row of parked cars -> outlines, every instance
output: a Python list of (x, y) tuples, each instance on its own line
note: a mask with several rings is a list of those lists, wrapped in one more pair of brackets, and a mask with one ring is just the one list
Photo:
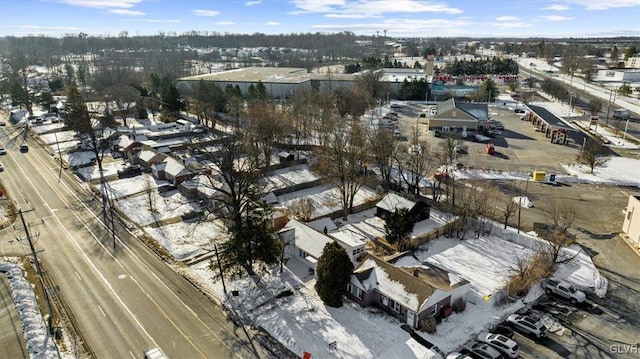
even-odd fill
[[(542, 322), (540, 318), (533, 314), (522, 314), (516, 313), (507, 317), (505, 324), (498, 325), (489, 332), (480, 333), (476, 337), (465, 344), (461, 352), (450, 353), (446, 358), (449, 359), (455, 359), (478, 358), (483, 359), (516, 358), (520, 357), (520, 348), (514, 338), (514, 330), (537, 340), (547, 336), (547, 328)], [(552, 295), (565, 300), (574, 305), (579, 305), (587, 299), (585, 293), (577, 289), (567, 282), (553, 279), (549, 279), (542, 284), (546, 294), (550, 296)]]

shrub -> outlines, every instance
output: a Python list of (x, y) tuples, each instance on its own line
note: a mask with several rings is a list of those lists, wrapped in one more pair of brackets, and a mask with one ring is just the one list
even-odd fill
[(432, 334), (436, 332), (436, 318), (434, 317), (430, 317), (428, 318), (420, 321), (420, 328), (429, 334)]
[(463, 312), (466, 308), (466, 302), (463, 297), (459, 298), (453, 303), (453, 310), (457, 313)]

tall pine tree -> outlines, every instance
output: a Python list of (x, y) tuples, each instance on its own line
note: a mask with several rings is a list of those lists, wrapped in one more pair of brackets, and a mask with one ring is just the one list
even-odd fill
[(354, 266), (345, 250), (336, 242), (331, 242), (326, 244), (316, 266), (317, 276), (317, 280), (315, 288), (322, 301), (326, 304), (333, 307), (338, 307), (342, 306), (342, 296), (347, 292), (347, 285), (353, 272)]

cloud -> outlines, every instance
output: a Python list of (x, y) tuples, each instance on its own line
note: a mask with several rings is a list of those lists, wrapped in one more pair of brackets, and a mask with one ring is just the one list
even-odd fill
[(182, 20), (172, 19), (132, 19), (127, 21), (139, 22), (158, 23), (180, 23), (181, 21)]
[(521, 21), (521, 19), (517, 17), (513, 16), (502, 16), (495, 19), (497, 21)]
[(199, 16), (217, 16), (221, 13), (219, 11), (213, 10), (194, 9), (192, 12), (194, 15)]
[(232, 25), (236, 25), (236, 23), (231, 21), (222, 21), (213, 23), (215, 25), (227, 26)]
[(260, 5), (262, 2), (262, 0), (255, 0), (253, 1), (249, 1), (245, 2), (245, 5), (248, 6)]
[(614, 8), (633, 7), (640, 7), (640, 0), (578, 0), (566, 0), (566, 2), (578, 5), (583, 6), (588, 10), (606, 10)]
[(574, 18), (570, 17), (561, 16), (553, 15), (549, 15), (547, 16), (540, 16), (539, 18), (543, 20), (552, 21), (564, 21), (571, 20)]
[(377, 31), (381, 32), (387, 30), (389, 33), (406, 35), (408, 34), (413, 35), (423, 33), (434, 33), (435, 30), (441, 33), (445, 33), (451, 36), (461, 36), (467, 33), (469, 28), (477, 24), (467, 19), (414, 19), (398, 18), (396, 19), (387, 19), (380, 22), (371, 23), (337, 24), (330, 24), (312, 25), (312, 28), (319, 31), (350, 31), (362, 33), (373, 33)]
[(80, 31), (81, 29), (76, 27), (68, 26), (50, 26), (30, 25), (21, 25), (17, 26), (4, 26), (5, 29), (16, 29), (27, 30), (48, 31)]
[(394, 13), (403, 13), (412, 14), (429, 12), (430, 13), (461, 14), (463, 11), (457, 8), (449, 7), (446, 3), (433, 1), (399, 0), (365, 0), (357, 1), (335, 0), (293, 0), (293, 3), (299, 10), (289, 13), (294, 15), (304, 13), (324, 13), (327, 18), (375, 18)]
[(144, 0), (58, 0), (55, 2), (66, 4), (72, 6), (86, 7), (95, 8), (131, 8)]
[(490, 23), (486, 24), (488, 25), (495, 28), (505, 29), (522, 28), (532, 27), (533, 25), (530, 23), (523, 21), (501, 21), (499, 22)]
[(541, 9), (545, 10), (562, 11), (570, 10), (568, 5), (552, 4)]
[(146, 14), (144, 12), (131, 10), (125, 9), (109, 9), (108, 12), (114, 14), (120, 15), (135, 16), (141, 16)]
[(264, 24), (267, 26), (279, 26), (280, 24), (279, 22), (271, 21), (267, 22)]

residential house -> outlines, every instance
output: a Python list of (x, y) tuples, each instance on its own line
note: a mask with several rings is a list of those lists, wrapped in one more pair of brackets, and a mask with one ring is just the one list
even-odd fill
[(439, 130), (445, 132), (463, 132), (470, 131), (474, 132), (478, 130), (481, 125), (489, 119), (488, 103), (467, 103), (457, 102), (452, 98), (438, 104), (437, 109), (437, 113), (428, 118), (428, 122), (429, 130)]
[(362, 257), (365, 255), (366, 251), (365, 245), (368, 238), (356, 228), (349, 225), (347, 225), (328, 233), (329, 236), (334, 239), (344, 248), (355, 267), (360, 263)]
[(376, 216), (386, 219), (388, 215), (397, 209), (404, 208), (408, 210), (410, 215), (413, 217), (414, 223), (430, 218), (430, 207), (426, 202), (422, 201), (414, 202), (392, 192), (388, 192), (376, 206)]
[(131, 162), (135, 164), (139, 164), (147, 168), (149, 168), (156, 163), (164, 161), (168, 156), (165, 154), (156, 151), (150, 148), (143, 148), (131, 159)]
[(631, 244), (640, 249), (640, 194), (630, 194), (628, 204), (625, 211), (625, 215), (622, 228), (622, 231)]
[(294, 257), (302, 261), (308, 268), (310, 273), (315, 274), (317, 262), (321, 255), (325, 245), (333, 241), (333, 239), (326, 235), (318, 231), (295, 219), (291, 219), (281, 231), (277, 232), (282, 239), (286, 232), (290, 234), (293, 229), (294, 246)]
[[(362, 306), (377, 306), (413, 328), (420, 328), (420, 322), (430, 317), (444, 317), (451, 313), (451, 305), (460, 298), (465, 299), (470, 286), (469, 282), (454, 274), (432, 265), (427, 266), (421, 265), (410, 267), (401, 267), (373, 255), (369, 254), (360, 266), (355, 270), (347, 287), (349, 297)], [(407, 255), (406, 251), (389, 260), (393, 261)]]
[(153, 176), (161, 180), (166, 180), (170, 182), (175, 186), (177, 186), (185, 180), (192, 178), (195, 174), (184, 166), (184, 165), (171, 157), (166, 157), (163, 161), (154, 163), (151, 167)]

